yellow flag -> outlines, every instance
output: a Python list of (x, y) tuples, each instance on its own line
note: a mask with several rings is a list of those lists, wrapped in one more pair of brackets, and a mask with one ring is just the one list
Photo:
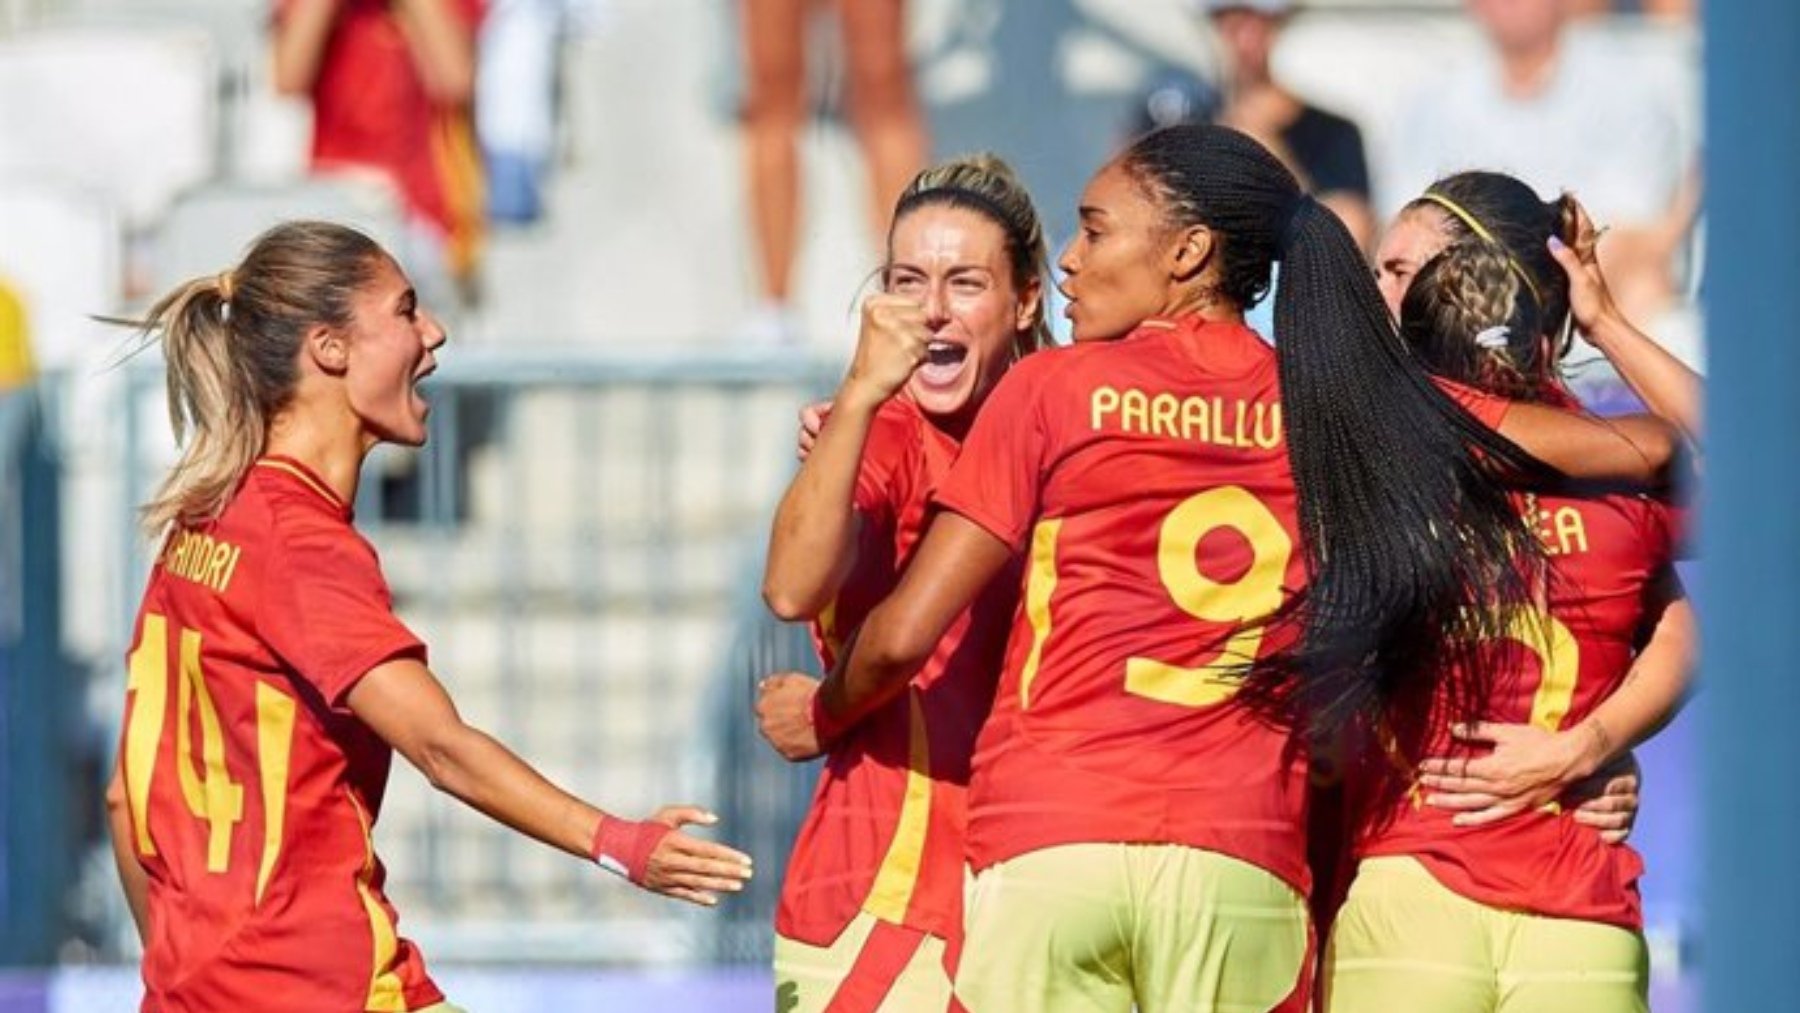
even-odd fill
[(31, 381), (34, 372), (28, 335), (27, 316), (22, 298), (4, 279), (0, 279), (0, 390), (21, 386)]

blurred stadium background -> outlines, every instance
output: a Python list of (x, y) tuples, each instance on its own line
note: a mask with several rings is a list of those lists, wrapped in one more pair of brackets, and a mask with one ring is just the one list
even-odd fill
[[(769, 669), (811, 664), (804, 635), (767, 620), (754, 591), (769, 511), (791, 468), (794, 408), (830, 388), (853, 336), (855, 298), (877, 261), (863, 211), (861, 165), (832, 98), (842, 59), (826, 44), (813, 68), (819, 99), (803, 138), (805, 218), (797, 287), (807, 346), (754, 348), (736, 340), (754, 288), (739, 171), (737, 5), (726, 0), (543, 0), (557, 61), (555, 153), (537, 223), (495, 229), (478, 305), (427, 288), (452, 325), (427, 450), (376, 458), (357, 515), (380, 549), (404, 617), (420, 631), (463, 710), (557, 779), (624, 813), (690, 797), (723, 813), (722, 835), (759, 857), (756, 888), (712, 914), (677, 910), (459, 810), (407, 770), (396, 773), (377, 835), (405, 932), (420, 942), (453, 999), (473, 1011), (564, 1008), (767, 1009), (768, 926), (782, 861), (811, 780), (762, 749), (747, 716), (752, 678)], [(394, 196), (375, 183), (307, 175), (308, 109), (270, 88), (263, 0), (0, 0), (0, 440), (0, 968), (0, 1012), (135, 1010), (135, 943), (104, 844), (100, 793), (116, 733), (124, 649), (147, 561), (133, 513), (172, 452), (155, 353), (124, 360), (127, 335), (89, 316), (129, 312), (176, 281), (230, 265), (253, 234), (281, 217), (327, 217), (357, 223), (393, 243), (405, 232)], [(913, 0), (910, 44), (937, 154), (994, 149), (1020, 166), (1060, 243), (1083, 178), (1127, 135), (1155, 81), (1212, 71), (1217, 51), (1183, 0)], [(1379, 191), (1407, 96), (1474, 57), (1483, 42), (1458, 0), (1313, 0), (1284, 37), (1277, 64), (1295, 90), (1360, 122)], [(1691, 960), (1698, 908), (1696, 715), (1691, 710), (1643, 753), (1648, 793), (1639, 829), (1660, 1009), (1695, 1009)], [(1575, 29), (1630, 54), (1697, 147), (1698, 28), (1626, 4)], [(1594, 398), (1619, 405), (1603, 371), (1586, 377)], [(1681, 328), (1684, 355), (1698, 356), (1697, 325)]]

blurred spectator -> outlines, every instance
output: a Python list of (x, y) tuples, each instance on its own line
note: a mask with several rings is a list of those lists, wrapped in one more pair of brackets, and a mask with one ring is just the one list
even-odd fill
[(1394, 207), (1446, 173), (1476, 167), (1513, 173), (1548, 194), (1564, 188), (1575, 192), (1609, 232), (1599, 251), (1622, 307), (1633, 319), (1654, 320), (1674, 301), (1674, 256), (1687, 235), (1698, 204), (1698, 185), (1692, 173), (1697, 157), (1685, 142), (1671, 100), (1651, 75), (1620, 52), (1608, 50), (1605, 36), (1566, 33), (1572, 0), (1466, 0), (1490, 43), (1490, 50), (1419, 96), (1401, 126), (1388, 204)]
[(1222, 91), (1216, 93), (1202, 82), (1163, 81), (1150, 92), (1144, 107), (1144, 129), (1206, 118), (1254, 136), (1279, 157), (1312, 193), (1340, 217), (1363, 248), (1371, 246), (1375, 223), (1370, 201), (1370, 182), (1360, 129), (1353, 122), (1303, 101), (1274, 79), (1271, 59), (1282, 30), (1297, 5), (1291, 0), (1195, 0), (1195, 6), (1206, 14), (1224, 53)]
[(542, 213), (542, 179), (554, 147), (558, 51), (566, 10), (566, 0), (491, 0), (491, 10), (482, 26), (478, 60), (476, 122), (488, 173), (488, 214), (492, 221), (522, 224), (536, 221)]
[(450, 280), (465, 303), (474, 302), (484, 217), (484, 179), (470, 113), (475, 79), (475, 40), (486, 0), (275, 0), (274, 71), (278, 91), (312, 99), (314, 117), (312, 161), (315, 172), (374, 171), (393, 185), (402, 198), (411, 227), (408, 268), (427, 285), (433, 276)]
[[(748, 79), (745, 111), (747, 172), (752, 227), (760, 271), (761, 302), (746, 322), (746, 340), (769, 343), (788, 343), (800, 340), (799, 325), (790, 304), (792, 271), (798, 245), (799, 189), (798, 135), (807, 109), (807, 37), (815, 0), (744, 0), (741, 11)], [(929, 144), (905, 46), (905, 0), (835, 0), (833, 7), (841, 28), (848, 73), (848, 116), (868, 167), (872, 237), (885, 235), (888, 211), (904, 186), (924, 164)]]

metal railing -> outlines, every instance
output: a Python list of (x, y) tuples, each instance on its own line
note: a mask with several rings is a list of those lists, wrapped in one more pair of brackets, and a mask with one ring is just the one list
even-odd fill
[[(811, 657), (803, 632), (766, 620), (748, 573), (759, 559), (773, 502), (792, 471), (795, 408), (827, 388), (833, 369), (793, 355), (676, 350), (640, 354), (535, 348), (463, 348), (447, 356), (428, 386), (433, 407), (428, 445), (418, 452), (377, 452), (365, 465), (356, 521), (379, 550), (399, 614), (430, 645), (432, 664), (470, 721), (501, 739), (559, 783), (611, 810), (638, 817), (665, 803), (695, 800), (725, 816), (719, 836), (753, 850), (759, 860), (758, 885), (717, 912), (700, 912), (626, 888), (596, 870), (509, 832), (400, 773), (392, 781), (375, 836), (405, 931), (437, 961), (655, 963), (766, 959), (775, 886), (810, 780), (809, 768), (787, 768), (757, 740), (748, 709), (751, 674), (772, 667), (804, 667)], [(149, 562), (134, 514), (173, 455), (172, 441), (160, 421), (162, 371), (150, 355), (119, 370), (110, 449), (86, 465), (116, 474), (118, 502), (85, 512), (118, 527), (110, 603), (109, 642), (89, 652), (97, 740), (109, 741), (116, 728), (122, 657)], [(108, 904), (97, 941), (103, 955), (129, 953), (123, 906)], [(116, 893), (116, 885), (86, 883), (85, 894)], [(94, 860), (89, 879), (110, 873)]]
[[(711, 766), (717, 773), (712, 802), (734, 841), (757, 859), (757, 874), (746, 890), (721, 912), (722, 922), (716, 928), (714, 955), (720, 962), (767, 964), (772, 957), (773, 923), (786, 864), (801, 820), (810, 803), (820, 763), (792, 764), (780, 758), (760, 737), (749, 716), (758, 679), (780, 671), (798, 671), (819, 676), (819, 661), (804, 625), (782, 623), (771, 616), (753, 593), (746, 596), (724, 670), (715, 684), (709, 719), (715, 732), (706, 738), (715, 751)], [(745, 587), (757, 587), (761, 555), (752, 573), (747, 575)]]

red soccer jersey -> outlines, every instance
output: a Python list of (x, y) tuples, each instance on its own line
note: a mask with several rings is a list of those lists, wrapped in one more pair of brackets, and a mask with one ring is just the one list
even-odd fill
[(970, 796), (970, 856), (977, 870), (1028, 851), (1076, 842), (1174, 843), (1213, 850), (1256, 864), (1305, 892), (1305, 760), (1288, 730), (1260, 721), (1233, 699), (1233, 685), (1216, 671), (1264, 655), (1277, 637), (1260, 625), (1304, 580), (1274, 352), (1244, 326), (1188, 319), (1146, 322), (1122, 341), (1050, 350), (1023, 361), (1000, 383), (936, 500), (1029, 556), (999, 692), (978, 746)]
[(1497, 431), (1501, 426), (1513, 402), (1445, 378), (1433, 378), (1436, 385), (1485, 426)]
[[(1492, 697), (1482, 719), (1508, 723), (1530, 723), (1554, 730), (1581, 722), (1624, 681), (1648, 624), (1658, 616), (1667, 592), (1663, 579), (1677, 546), (1671, 512), (1665, 505), (1642, 496), (1615, 494), (1583, 497), (1520, 495), (1525, 515), (1548, 552), (1553, 571), (1544, 614), (1519, 616), (1513, 638), (1491, 648)], [(1365, 784), (1362, 797), (1392, 799), (1365, 816), (1358, 855), (1413, 855), (1451, 890), (1496, 908), (1642, 928), (1637, 882), (1644, 865), (1630, 847), (1602, 843), (1597, 832), (1554, 809), (1523, 814), (1485, 827), (1454, 827), (1451, 812), (1423, 805), (1418, 793), (1390, 783), (1384, 790)], [(1429, 727), (1440, 729), (1426, 743), (1427, 756), (1470, 756), (1485, 752), (1449, 739), (1447, 701), (1440, 694)], [(1376, 777), (1412, 776), (1381, 758)]]
[[(778, 934), (811, 945), (828, 946), (860, 911), (950, 940), (961, 936), (967, 786), (974, 741), (992, 701), (1017, 583), (1015, 570), (997, 578), (970, 609), (958, 617), (905, 694), (864, 719), (832, 749), (789, 861), (776, 921)], [(824, 664), (833, 666), (845, 638), (890, 591), (926, 529), (929, 496), (958, 454), (958, 442), (931, 424), (915, 404), (902, 396), (888, 401), (877, 414), (863, 452), (854, 499), (862, 527), (856, 565), (814, 632)]]
[(395, 618), (374, 550), (351, 526), (350, 511), (317, 476), (288, 458), (258, 460), (220, 519), (172, 532), (154, 566), (137, 622), (120, 754), (136, 854), (148, 874), (150, 915), (143, 967), (146, 1011), (409, 1011), (443, 1001), (414, 946), (396, 935), (396, 914), (383, 894), (384, 871), (370, 844), (390, 765), (391, 750), (345, 708), (346, 695), (370, 668), (397, 657), (424, 658), (424, 646)]

